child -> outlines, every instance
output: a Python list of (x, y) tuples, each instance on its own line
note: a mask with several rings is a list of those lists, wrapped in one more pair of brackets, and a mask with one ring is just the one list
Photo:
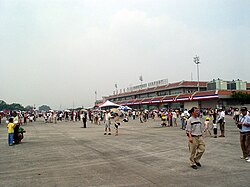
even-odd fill
[(207, 132), (205, 133), (206, 135), (208, 131), (209, 134), (211, 138), (211, 133), (209, 125), (210, 123), (210, 118), (207, 117), (204, 123), (205, 128), (204, 132)]
[(119, 115), (115, 113), (114, 122), (115, 122), (114, 126), (116, 131), (115, 136), (118, 136), (118, 128), (120, 125), (119, 119)]
[(217, 124), (215, 123), (213, 123), (213, 126), (214, 138), (217, 138)]
[(12, 146), (13, 145), (14, 135), (14, 129), (16, 125), (12, 122), (14, 121), (12, 117), (11, 119), (10, 117), (9, 122), (7, 126), (8, 132), (8, 142), (9, 146)]
[(167, 117), (165, 113), (164, 112), (161, 114), (162, 124), (161, 123), (162, 127), (166, 127), (167, 126), (166, 123), (166, 119)]

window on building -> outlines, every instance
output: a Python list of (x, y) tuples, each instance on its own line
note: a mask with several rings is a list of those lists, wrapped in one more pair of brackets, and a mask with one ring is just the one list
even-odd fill
[(153, 97), (157, 96), (157, 93), (156, 92), (148, 94), (148, 97)]
[(139, 95), (139, 98), (147, 98), (148, 96), (148, 94), (143, 94)]

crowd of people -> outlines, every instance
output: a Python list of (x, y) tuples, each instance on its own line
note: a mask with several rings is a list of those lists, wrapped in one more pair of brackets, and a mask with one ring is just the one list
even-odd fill
[[(46, 112), (39, 113), (33, 112), (20, 112), (14, 111), (4, 115), (7, 119), (8, 139), (8, 144), (11, 145), (20, 143), (23, 137), (24, 130), (21, 126), (34, 121), (39, 117), (43, 117), (45, 123), (56, 123), (59, 121), (69, 121), (74, 122), (81, 121), (83, 125), (82, 128), (87, 128), (87, 122), (98, 125), (104, 124), (104, 135), (111, 135), (111, 125), (113, 120), (115, 132), (115, 136), (118, 136), (118, 129), (122, 122), (127, 122), (130, 120), (138, 120), (138, 123), (146, 123), (149, 119), (161, 121), (160, 125), (163, 127), (180, 127), (180, 129), (185, 130), (187, 135), (190, 154), (190, 163), (192, 168), (195, 169), (201, 167), (200, 160), (205, 150), (205, 144), (203, 138), (208, 136), (216, 138), (219, 137), (225, 138), (225, 125), (226, 121), (225, 119), (226, 111), (222, 109), (213, 109), (201, 110), (196, 107), (194, 107), (189, 110), (174, 109), (148, 110), (132, 110), (120, 111), (116, 109), (102, 110), (94, 109), (96, 110), (75, 110), (55, 111), (51, 110)], [(232, 116), (240, 132), (240, 143), (243, 155), (240, 157), (250, 163), (250, 116), (246, 107), (242, 107), (241, 109), (235, 108), (226, 113)], [(203, 124), (200, 119), (205, 115), (205, 121)], [(217, 135), (218, 129), (220, 130), (220, 136)], [(0, 113), (1, 118), (4, 117)]]

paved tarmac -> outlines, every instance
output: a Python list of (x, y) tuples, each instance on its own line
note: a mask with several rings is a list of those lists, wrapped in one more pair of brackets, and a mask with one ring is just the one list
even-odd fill
[(231, 118), (227, 117), (226, 130), (226, 138), (206, 138), (206, 151), (203, 156), (201, 161), (202, 167), (197, 170), (193, 170), (189, 164), (189, 155), (187, 143), (187, 138), (184, 131), (179, 127), (165, 128), (160, 127), (160, 121), (149, 120), (148, 122), (141, 124), (137, 120), (122, 124), (119, 130), (119, 136), (114, 136), (114, 129), (112, 126), (112, 136), (103, 136), (104, 125), (100, 125), (88, 124), (88, 129), (80, 128), (83, 123), (77, 122), (59, 122), (56, 124), (45, 124), (41, 119), (36, 122), (30, 123), (23, 127), (27, 132), (22, 143), (11, 147), (7, 145), (7, 132), (6, 125), (2, 123), (0, 126), (0, 186), (7, 187), (17, 186), (18, 187), (26, 186), (37, 187), (54, 187), (105, 186), (109, 187), (116, 186), (136, 186), (140, 187), (155, 186), (230, 186), (234, 187), (241, 186), (250, 186), (250, 163), (240, 159), (241, 153), (239, 141), (239, 133)]

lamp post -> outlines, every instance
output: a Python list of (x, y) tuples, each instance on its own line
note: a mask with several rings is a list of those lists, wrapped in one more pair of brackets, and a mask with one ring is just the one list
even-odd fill
[(95, 103), (97, 100), (97, 91), (95, 91)]
[(197, 66), (197, 71), (198, 85), (198, 91), (200, 91), (200, 87), (199, 78), (199, 63), (200, 65), (199, 57), (196, 55), (194, 58), (194, 62)]
[(118, 87), (117, 83), (115, 83), (116, 93), (117, 95), (118, 93)]
[(141, 82), (141, 90), (142, 88), (143, 76), (141, 75), (140, 74), (139, 79)]

